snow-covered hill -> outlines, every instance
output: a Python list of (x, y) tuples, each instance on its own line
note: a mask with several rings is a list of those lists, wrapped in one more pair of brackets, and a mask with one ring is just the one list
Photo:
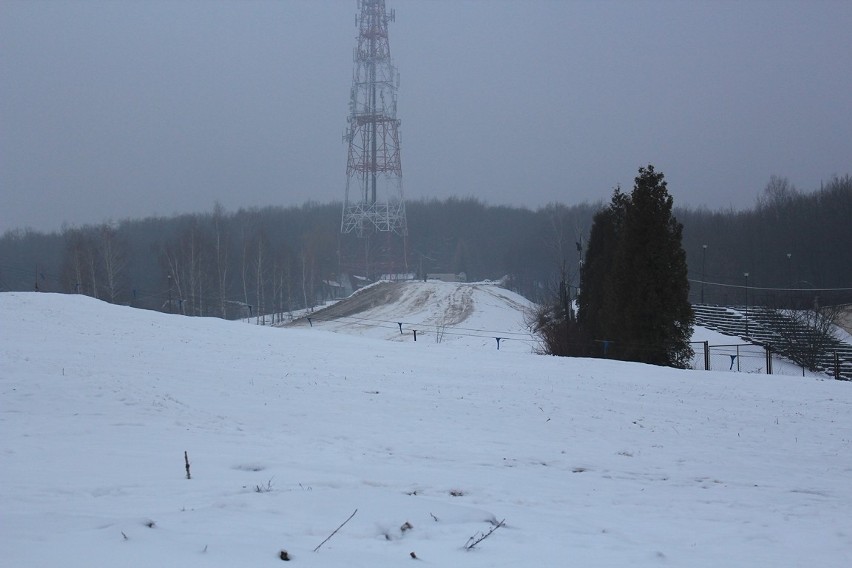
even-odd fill
[[(676, 370), (608, 361), (554, 358), (443, 342), (391, 342), (309, 328), (282, 329), (167, 315), (108, 305), (82, 296), (0, 293), (0, 563), (4, 566), (277, 566), (282, 548), (298, 566), (386, 567), (418, 562), (433, 566), (481, 567), (488, 566), (846, 566), (852, 550), (852, 436), (850, 384), (826, 380)], [(470, 551), (463, 545), (505, 519), (505, 524)], [(357, 508), (357, 514), (315, 553), (315, 549)], [(184, 450), (190, 455), (192, 479), (185, 479)]]
[[(400, 342), (414, 341), (415, 331), (419, 342), (453, 345), (479, 351), (499, 349), (517, 353), (541, 352), (540, 341), (531, 332), (527, 323), (530, 317), (531, 301), (492, 282), (464, 283), (451, 283), (431, 281), (379, 282), (325, 308), (310, 313), (286, 325), (293, 327), (314, 327), (328, 331)], [(696, 325), (692, 338), (695, 356), (691, 367), (704, 370), (703, 342), (709, 342), (711, 354), (711, 368), (746, 373), (766, 373), (766, 355), (763, 346), (749, 344), (739, 337), (725, 334)], [(773, 358), (773, 374), (799, 377), (816, 375), (775, 354)]]
[(525, 319), (532, 304), (521, 296), (490, 282), (468, 283), (453, 283), (430, 281), (381, 282), (374, 284), (331, 306), (311, 314), (310, 324), (305, 317), (290, 325), (303, 327), (314, 325), (321, 329), (355, 335), (398, 341), (414, 341), (415, 329), (418, 341), (432, 344), (443, 343), (475, 349), (497, 349), (496, 337), (500, 337), (500, 349), (524, 353), (532, 353), (539, 342), (531, 333)]

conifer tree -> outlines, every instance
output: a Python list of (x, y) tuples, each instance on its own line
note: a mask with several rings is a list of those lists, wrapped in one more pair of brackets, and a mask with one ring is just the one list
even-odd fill
[[(618, 294), (612, 279), (619, 239), (623, 227), (628, 198), (616, 187), (610, 206), (595, 214), (581, 273), (580, 292), (578, 296), (578, 322), (586, 335), (600, 342), (615, 341), (619, 330), (616, 300)], [(590, 346), (592, 354), (603, 354), (605, 349), (603, 346)]]
[(682, 247), (682, 226), (672, 214), (673, 199), (668, 193), (664, 175), (655, 171), (653, 165), (640, 168), (631, 196), (626, 196), (616, 189), (609, 207), (596, 215), (592, 229), (581, 278), (578, 320), (588, 335), (600, 344), (598, 354), (626, 360), (678, 367), (687, 367), (693, 354), (689, 342), (692, 331), (693, 314), (688, 299), (689, 288), (685, 253)]

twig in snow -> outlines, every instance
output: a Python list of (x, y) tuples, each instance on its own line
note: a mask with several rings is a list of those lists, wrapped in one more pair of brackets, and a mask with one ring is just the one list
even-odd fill
[(188, 480), (191, 479), (190, 468), (190, 463), (188, 459), (188, 455), (187, 451), (184, 452), (185, 456), (185, 461), (186, 477)]
[(479, 535), (474, 535), (470, 537), (464, 547), (467, 550), (471, 550), (478, 544), (490, 536), (492, 533), (505, 524), (505, 518), (498, 523), (493, 526), (487, 533), (479, 533)]
[(357, 507), (350, 516), (339, 526), (323, 541), (312, 551), (316, 552), (342, 528), (346, 524), (354, 517), (358, 510)]

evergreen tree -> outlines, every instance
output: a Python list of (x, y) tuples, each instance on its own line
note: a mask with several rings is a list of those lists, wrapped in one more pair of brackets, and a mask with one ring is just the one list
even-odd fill
[[(587, 335), (598, 341), (615, 341), (620, 328), (616, 302), (618, 292), (611, 277), (613, 273), (620, 235), (623, 228), (626, 210), (629, 199), (616, 188), (609, 206), (595, 214), (581, 273), (580, 288), (578, 299), (578, 323)], [(599, 353), (603, 354), (607, 347), (601, 345), (599, 349), (592, 348), (592, 354)]]
[(624, 231), (619, 243), (614, 278), (618, 290), (619, 310), (623, 319), (622, 333), (624, 344), (619, 351), (622, 357), (629, 360), (679, 367), (687, 367), (693, 353), (689, 343), (692, 332), (693, 313), (688, 299), (689, 287), (685, 252), (682, 247), (682, 226), (673, 215), (673, 199), (668, 193), (663, 174), (655, 172), (653, 165), (640, 168), (625, 216)]
[(616, 188), (609, 208), (596, 214), (592, 229), (581, 279), (578, 319), (581, 325), (594, 340), (604, 343), (597, 351), (608, 356), (626, 360), (686, 368), (693, 354), (689, 342), (692, 332), (693, 313), (688, 300), (689, 287), (685, 252), (682, 247), (682, 226), (672, 214), (673, 200), (668, 193), (664, 176), (650, 165), (640, 169), (630, 196), (625, 196)]

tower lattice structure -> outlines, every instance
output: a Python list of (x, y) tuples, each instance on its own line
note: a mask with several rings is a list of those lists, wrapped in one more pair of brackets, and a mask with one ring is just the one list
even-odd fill
[(395, 12), (386, 10), (384, 0), (359, 0), (357, 45), (354, 54), (354, 69), (349, 112), (344, 140), (348, 145), (346, 190), (341, 225), (341, 234), (355, 233), (359, 238), (382, 232), (405, 237), (408, 233), (403, 192), (399, 129), (400, 121), (397, 117), (397, 98), (399, 75), (391, 59), (388, 37), (388, 23), (395, 20)]

